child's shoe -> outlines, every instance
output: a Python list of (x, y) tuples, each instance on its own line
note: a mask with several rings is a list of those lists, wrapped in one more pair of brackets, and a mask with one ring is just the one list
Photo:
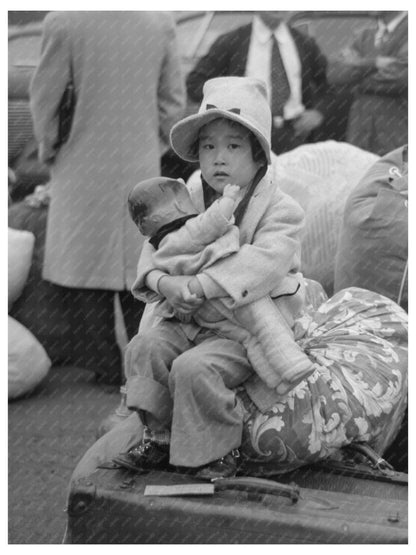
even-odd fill
[(169, 463), (169, 445), (157, 443), (149, 439), (142, 439), (125, 453), (120, 453), (117, 457), (113, 459), (113, 462), (124, 468), (137, 471), (143, 469), (165, 469)]
[(206, 480), (210, 480), (210, 481), (221, 478), (234, 477), (236, 474), (238, 467), (238, 460), (240, 456), (238, 449), (233, 449), (230, 453), (223, 457), (214, 461), (203, 467), (196, 473), (196, 477)]

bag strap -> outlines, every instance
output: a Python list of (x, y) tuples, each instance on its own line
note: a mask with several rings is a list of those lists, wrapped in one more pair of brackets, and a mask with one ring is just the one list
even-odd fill
[(234, 214), (235, 218), (235, 224), (238, 228), (243, 218), (250, 200), (253, 195), (258, 184), (267, 172), (267, 166), (261, 166), (255, 175), (250, 186), (245, 195), (239, 204)]
[(356, 442), (343, 447), (342, 451), (351, 455), (359, 455), (365, 457), (365, 462), (357, 462), (352, 456), (350, 460), (340, 461), (329, 459), (323, 460), (313, 465), (317, 468), (320, 468), (353, 477), (387, 482), (405, 486), (408, 486), (408, 474), (396, 471), (388, 462), (365, 442)]
[(397, 302), (398, 305), (401, 305), (402, 297), (403, 297), (404, 287), (407, 279), (408, 271), (408, 261), (407, 259), (406, 263), (399, 291)]

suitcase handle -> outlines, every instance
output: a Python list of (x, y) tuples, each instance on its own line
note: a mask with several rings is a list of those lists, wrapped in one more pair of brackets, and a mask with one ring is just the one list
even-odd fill
[(213, 481), (214, 485), (215, 491), (230, 489), (245, 491), (249, 493), (256, 493), (269, 494), (279, 496), (288, 497), (293, 503), (297, 502), (300, 496), (300, 489), (296, 484), (290, 485), (284, 484), (265, 479), (248, 477), (238, 477), (236, 478), (220, 478)]

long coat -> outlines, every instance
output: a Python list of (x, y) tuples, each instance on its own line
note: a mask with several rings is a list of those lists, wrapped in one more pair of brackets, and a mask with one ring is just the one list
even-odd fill
[[(43, 278), (61, 285), (73, 287), (115, 290), (129, 289), (135, 279), (136, 267), (143, 239), (129, 218), (127, 204), (128, 191), (139, 181), (160, 174), (161, 143), (167, 141), (170, 128), (183, 114), (185, 97), (173, 20), (166, 12), (52, 12), (45, 18), (41, 60), (31, 84), (31, 107), (41, 160), (49, 162), (51, 173), (50, 190), (51, 194)], [(58, 150), (55, 146), (58, 135), (58, 108), (64, 91), (71, 78), (75, 86), (76, 104), (69, 140)]]

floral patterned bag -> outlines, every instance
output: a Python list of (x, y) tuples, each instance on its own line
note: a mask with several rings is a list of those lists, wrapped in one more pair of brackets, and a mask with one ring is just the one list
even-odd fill
[[(283, 472), (330, 457), (342, 447), (351, 443), (365, 441), (381, 454), (388, 448), (399, 431), (407, 405), (407, 314), (396, 303), (376, 293), (357, 288), (350, 288), (341, 291), (321, 304), (317, 310), (310, 304), (307, 311), (297, 322), (295, 328), (295, 338), (315, 364), (316, 370), (286, 395), (268, 411), (261, 413), (248, 397), (243, 388), (239, 389), (238, 396), (245, 409), (245, 424), (242, 448), (242, 457), (251, 474), (268, 475)], [(322, 298), (316, 284), (308, 284), (315, 308)]]

